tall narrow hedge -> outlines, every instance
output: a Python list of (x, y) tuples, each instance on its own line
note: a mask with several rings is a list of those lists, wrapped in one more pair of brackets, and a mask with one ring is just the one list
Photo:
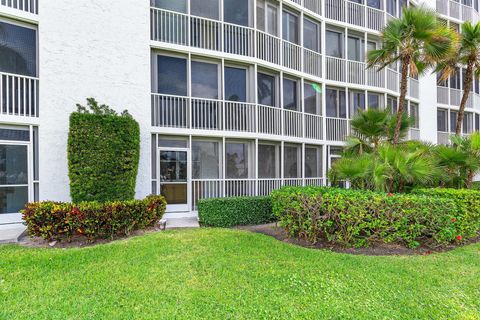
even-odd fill
[(100, 106), (95, 100), (91, 98), (87, 100), (91, 112), (85, 107), (78, 105), (78, 111), (71, 114), (70, 119), (70, 128), (68, 140), (68, 158), (71, 198), (74, 203), (85, 201), (97, 201), (101, 202), (123, 200), (130, 200), (134, 198), (140, 151), (140, 131), (139, 124), (126, 112), (119, 115), (104, 104)]

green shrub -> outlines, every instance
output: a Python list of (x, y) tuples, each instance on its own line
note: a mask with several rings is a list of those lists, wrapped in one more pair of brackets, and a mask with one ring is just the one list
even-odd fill
[(467, 237), (475, 237), (480, 230), (480, 191), (464, 189), (448, 189), (436, 188), (434, 189), (422, 189), (414, 190), (413, 193), (433, 197), (447, 198), (455, 201), (457, 208), (456, 212), (453, 213), (453, 218), (455, 222), (456, 229), (459, 230), (459, 233)]
[(85, 236), (89, 239), (100, 239), (128, 235), (133, 231), (151, 227), (163, 217), (166, 207), (166, 200), (161, 196), (150, 196), (143, 200), (116, 201), (103, 203), (97, 202), (84, 202), (76, 204), (45, 201), (27, 204), (26, 209), (22, 211), (23, 218), (28, 228), (28, 233), (32, 236), (37, 236), (49, 240), (71, 239), (75, 235)]
[(401, 243), (413, 248), (421, 244), (434, 246), (449, 243), (466, 236), (454, 221), (457, 209), (455, 201), (445, 198), (411, 194), (387, 194), (368, 191), (315, 187), (285, 187), (272, 193), (273, 212), (290, 236), (303, 238), (313, 243), (323, 239), (333, 243), (349, 246), (362, 247), (378, 241), (388, 243)]
[(201, 224), (208, 227), (230, 227), (240, 225), (250, 225), (268, 223), (274, 221), (272, 210), (271, 197), (244, 197), (222, 198), (203, 199), (199, 201), (198, 208), (199, 219)]
[(72, 114), (70, 118), (70, 130), (68, 140), (68, 159), (71, 197), (74, 203), (85, 201), (98, 201), (133, 200), (135, 193), (136, 178), (138, 170), (140, 147), (140, 131), (138, 123), (125, 111), (121, 116), (117, 114), (106, 105), (99, 106), (94, 99), (88, 99), (88, 105), (94, 112), (89, 114), (85, 107), (79, 106), (79, 111)]

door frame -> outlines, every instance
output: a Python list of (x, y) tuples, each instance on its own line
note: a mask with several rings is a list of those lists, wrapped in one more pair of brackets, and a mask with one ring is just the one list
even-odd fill
[[(27, 147), (27, 171), (28, 179), (27, 183), (28, 193), (28, 202), (32, 202), (34, 198), (33, 191), (34, 193), (33, 186), (33, 164), (32, 162), (33, 158), (32, 151), (33, 153), (31, 141), (14, 141), (0, 140), (0, 145), (25, 146)], [(21, 223), (23, 221), (21, 213), (17, 212), (17, 213), (0, 214), (0, 225)], [(13, 186), (26, 186), (23, 184), (19, 185), (10, 185)]]
[[(190, 148), (184, 148), (162, 147), (157, 147), (157, 162), (156, 167), (157, 165), (158, 178), (157, 182), (158, 194), (161, 194), (161, 187), (162, 183), (161, 178), (161, 170), (160, 166), (161, 160), (160, 156), (161, 152), (186, 152), (187, 160), (187, 178), (185, 183), (187, 186), (187, 200), (185, 204), (175, 204), (171, 205), (167, 204), (166, 212), (175, 214), (176, 213), (181, 213), (190, 212), (191, 204), (191, 167)], [(185, 184), (183, 183), (169, 183), (172, 184)]]

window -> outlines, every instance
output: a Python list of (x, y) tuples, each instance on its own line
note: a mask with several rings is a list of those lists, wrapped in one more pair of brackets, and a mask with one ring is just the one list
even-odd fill
[(460, 89), (461, 87), (460, 73), (460, 69), (459, 68), (455, 68), (455, 72), (454, 73), (450, 78), (450, 88), (456, 89)]
[(300, 146), (292, 145), (285, 145), (284, 150), (284, 178), (302, 178), (301, 169), (301, 150)]
[(217, 64), (207, 63), (192, 61), (191, 80), (192, 84), (191, 87), (193, 97), (197, 97), (211, 99), (218, 99), (219, 95), (219, 83), (218, 66)]
[(220, 178), (220, 146), (219, 142), (215, 141), (192, 141), (192, 174), (194, 179), (216, 179)]
[(411, 102), (410, 103), (409, 111), (409, 115), (412, 119), (413, 117), (413, 123), (411, 127), (414, 128), (419, 129), (419, 108), (418, 104)]
[(397, 99), (395, 97), (389, 96), (387, 98), (387, 107), (392, 113), (396, 113), (397, 111), (398, 106)]
[(377, 9), (381, 10), (381, 0), (367, 0), (367, 6)]
[(443, 109), (438, 109), (437, 112), (437, 131), (444, 132), (448, 132), (447, 124), (448, 118), (448, 111)]
[(442, 74), (441, 72), (437, 72), (437, 86), (446, 87), (448, 87), (448, 81), (449, 83), (448, 79), (446, 80), (442, 80), (441, 77), (442, 79)]
[(326, 33), (326, 44), (327, 42), (326, 51), (326, 55), (339, 58), (343, 58), (343, 34), (338, 32), (327, 30)]
[(381, 95), (372, 93), (369, 93), (368, 96), (368, 105), (367, 105), (369, 109), (375, 109), (379, 110), (382, 109), (383, 106), (382, 99)]
[(349, 90), (349, 99), (350, 113), (350, 117), (352, 117), (360, 112), (364, 111), (365, 109), (365, 94), (364, 92), (356, 91), (351, 90), (350, 92)]
[(0, 72), (16, 74), (34, 77), (37, 77), (37, 35), (35, 30), (0, 21)]
[(289, 110), (294, 110), (298, 111), (298, 82), (294, 80), (287, 79), (283, 79), (283, 108)]
[(473, 113), (469, 112), (465, 112), (463, 121), (462, 126), (464, 135), (465, 134), (471, 134), (474, 130), (474, 117)]
[(450, 111), (450, 130), (451, 132), (455, 132), (456, 130), (457, 115), (457, 111)]
[(397, 0), (387, 0), (387, 11), (390, 15), (395, 16), (397, 15)]
[(298, 16), (292, 13), (287, 11), (283, 11), (283, 39), (296, 44), (299, 44), (299, 20)]
[(2, 144), (0, 147), (0, 214), (9, 214), (18, 213), (25, 205), (28, 201), (28, 147), (25, 145), (8, 145)]
[(267, 178), (279, 178), (280, 174), (279, 173), (279, 146), (275, 144), (263, 144), (259, 143), (258, 148), (258, 176), (260, 179)]
[(474, 88), (474, 92), (478, 94), (480, 93), (480, 85), (479, 78), (478, 76), (474, 76), (474, 80), (473, 84)]
[(244, 26), (249, 26), (249, 0), (224, 0), (224, 19), (226, 22)]
[(275, 77), (266, 74), (258, 73), (258, 103), (263, 105), (270, 106), (276, 106), (276, 84)]
[(164, 148), (188, 148), (188, 142), (187, 138), (181, 137), (176, 137), (160, 136), (158, 142), (158, 146)]
[(192, 15), (217, 20), (219, 19), (219, 0), (190, 0), (190, 11)]
[(321, 147), (311, 146), (305, 146), (305, 178), (313, 178), (322, 177), (322, 151)]
[(344, 89), (340, 89), (326, 88), (326, 117), (343, 118), (347, 118), (346, 109), (346, 97)]
[(348, 38), (348, 59), (354, 61), (362, 61), (363, 59), (363, 45), (361, 39), (356, 37), (350, 36)]
[(182, 13), (186, 13), (187, 11), (187, 0), (151, 0), (151, 5), (157, 8), (165, 9), (168, 10)]
[(321, 88), (320, 85), (311, 83), (305, 82), (304, 87), (304, 108), (305, 113), (307, 113), (317, 115), (321, 115), (321, 94), (314, 88)]
[(377, 48), (377, 43), (373, 41), (367, 41), (367, 52), (369, 51), (376, 50)]
[(320, 47), (319, 43), (320, 39), (319, 32), (320, 28), (319, 24), (312, 21), (306, 18), (304, 18), (304, 47), (311, 50), (316, 52), (320, 52)]
[(266, 32), (271, 35), (278, 36), (278, 11), (277, 7), (273, 4), (267, 1), (263, 0), (257, 0), (257, 27), (258, 29)]
[(158, 56), (158, 60), (157, 64), (158, 70), (158, 74), (157, 78), (158, 84), (158, 93), (182, 96), (187, 96), (187, 59), (165, 56)]
[(231, 67), (225, 67), (225, 99), (229, 101), (247, 102), (247, 71), (246, 69)]
[(226, 152), (226, 177), (229, 179), (244, 179), (249, 177), (249, 143), (234, 142), (230, 142), (225, 144)]

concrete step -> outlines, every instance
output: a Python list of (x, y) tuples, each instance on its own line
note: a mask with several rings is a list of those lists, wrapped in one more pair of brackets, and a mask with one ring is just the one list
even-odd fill
[(183, 217), (181, 218), (169, 218), (165, 219), (166, 221), (166, 229), (190, 228), (199, 228), (200, 226), (197, 217)]
[(25, 233), (27, 228), (24, 225), (20, 224), (12, 224), (10, 225), (0, 225), (0, 244), (13, 243), (18, 243), (20, 239), (24, 234)]

